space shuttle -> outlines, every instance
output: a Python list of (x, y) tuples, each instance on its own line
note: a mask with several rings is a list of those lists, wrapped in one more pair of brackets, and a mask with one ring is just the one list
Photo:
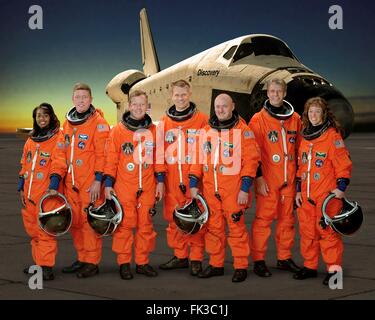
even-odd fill
[(327, 100), (329, 106), (344, 130), (346, 137), (351, 133), (354, 120), (354, 114), (352, 106), (340, 91), (329, 81), (301, 63), (285, 42), (273, 36), (265, 34), (254, 34), (242, 36), (219, 44), (161, 71), (146, 9), (141, 9), (140, 14), (140, 29), (143, 71), (132, 69), (117, 74), (108, 84), (105, 92), (116, 105), (117, 109), (117, 116), (118, 122), (128, 107), (128, 98), (130, 93), (135, 90), (142, 90), (147, 93), (149, 102), (149, 113), (154, 121), (158, 121), (171, 104), (171, 84), (180, 79), (184, 79), (190, 83), (193, 91), (192, 99), (197, 105), (200, 110), (208, 114), (212, 114), (214, 100), (220, 93), (228, 93), (233, 99), (240, 115), (248, 122), (254, 113), (260, 111), (267, 97), (265, 83), (272, 78), (282, 78), (287, 84), (287, 95), (285, 99), (290, 102), (298, 113), (302, 115), (304, 104), (311, 97), (319, 96)]

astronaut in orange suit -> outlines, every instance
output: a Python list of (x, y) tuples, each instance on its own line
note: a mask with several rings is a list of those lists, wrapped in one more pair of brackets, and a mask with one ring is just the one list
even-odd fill
[(165, 182), (166, 192), (164, 200), (164, 218), (168, 221), (167, 234), (167, 240), (169, 247), (174, 248), (174, 256), (167, 262), (160, 265), (159, 268), (163, 270), (167, 270), (179, 268), (188, 268), (189, 264), (188, 257), (190, 260), (190, 271), (191, 275), (196, 276), (202, 269), (202, 263), (204, 252), (204, 228), (194, 235), (185, 235), (179, 230), (173, 220), (173, 212), (175, 208), (183, 206), (185, 202), (190, 199), (189, 182), (188, 174), (192, 159), (192, 154), (194, 150), (194, 145), (199, 134), (199, 129), (203, 128), (208, 122), (208, 116), (199, 111), (194, 103), (189, 101), (192, 93), (189, 83), (184, 80), (179, 80), (172, 84), (172, 100), (174, 105), (167, 109), (166, 115), (161, 120), (158, 125), (158, 142), (163, 138), (163, 143), (157, 143), (164, 146), (164, 151), (160, 147), (158, 153), (165, 153), (157, 158), (165, 157), (166, 173)]
[[(134, 253), (136, 265), (136, 273), (152, 277), (157, 276), (157, 272), (149, 264), (149, 254), (155, 248), (156, 233), (153, 228), (152, 217), (156, 212), (154, 206), (156, 200), (161, 200), (164, 192), (164, 178), (165, 174), (164, 165), (155, 164), (156, 146), (156, 128), (147, 112), (148, 102), (147, 94), (143, 91), (137, 90), (130, 94), (129, 101), (129, 110), (123, 114), (122, 121), (112, 129), (106, 148), (105, 183), (105, 192), (107, 200), (112, 198), (112, 192), (116, 194), (122, 206), (124, 213), (123, 219), (113, 235), (113, 251), (117, 253), (117, 261), (120, 267), (120, 275), (122, 279), (129, 280), (133, 278), (130, 266), (132, 255), (132, 247), (134, 242)], [(132, 230), (136, 229), (134, 236)]]
[(320, 252), (327, 267), (327, 274), (322, 284), (327, 285), (337, 266), (341, 267), (342, 263), (343, 247), (341, 236), (325, 224), (322, 218), (322, 203), (330, 192), (335, 194), (335, 199), (329, 202), (333, 204), (328, 207), (328, 214), (337, 214), (341, 208), (341, 200), (336, 200), (344, 197), (347, 186), (350, 181), (352, 166), (348, 151), (345, 147), (338, 124), (329, 109), (326, 101), (319, 97), (309, 99), (306, 103), (302, 119), (304, 128), (302, 133), (303, 139), (300, 145), (298, 155), (297, 189), (296, 200), (301, 238), (301, 252), (304, 259), (304, 268), (294, 275), (295, 279), (300, 280), (317, 277), (318, 263)]
[(277, 268), (295, 273), (300, 269), (292, 259), (291, 250), (294, 244), (295, 230), (295, 221), (293, 210), (295, 191), (296, 158), (301, 124), (299, 115), (295, 113), (292, 105), (284, 100), (286, 93), (286, 83), (280, 79), (270, 79), (267, 84), (267, 99), (261, 111), (255, 114), (250, 121), (249, 126), (254, 133), (261, 155), (261, 167), (258, 171), (255, 185), (256, 197), (256, 215), (252, 225), (251, 236), (252, 256), (254, 263), (254, 273), (261, 277), (270, 277), (271, 273), (265, 263), (265, 258), (268, 240), (271, 234), (271, 225), (273, 220), (277, 218), (276, 232)]
[(260, 158), (253, 133), (234, 109), (235, 105), (230, 96), (226, 94), (221, 94), (215, 98), (215, 114), (210, 119), (209, 124), (202, 131), (198, 146), (199, 162), (194, 163), (190, 169), (190, 187), (192, 197), (195, 197), (198, 191), (198, 181), (202, 182), (203, 195), (206, 200), (210, 210), (205, 237), (206, 250), (210, 256), (209, 264), (197, 277), (202, 278), (224, 275), (224, 265), (226, 240), (225, 226), (227, 222), (229, 231), (228, 240), (234, 259), (234, 274), (232, 278), (232, 282), (242, 282), (247, 278), (248, 258), (250, 253), (249, 236), (245, 225), (243, 213), (248, 204), (249, 190), (256, 173)]
[(87, 84), (79, 83), (74, 86), (72, 100), (74, 105), (68, 112), (63, 126), (63, 130), (65, 143), (65, 158), (68, 165), (68, 169), (65, 180), (65, 194), (68, 201), (72, 208), (73, 214), (73, 218), (72, 225), (70, 230), (73, 238), (73, 242), (79, 258), (70, 266), (63, 268), (63, 273), (77, 273), (77, 277), (82, 278), (90, 277), (96, 275), (99, 271), (98, 265), (101, 259), (102, 241), (95, 233), (88, 224), (86, 214), (84, 210), (91, 203), (97, 203), (98, 204), (104, 200), (104, 193), (101, 197), (101, 184), (103, 175), (105, 160), (105, 156), (104, 152), (106, 140), (109, 134), (110, 128), (103, 116), (103, 112), (92, 105), (92, 98), (91, 89)]
[[(61, 167), (59, 171), (52, 172), (52, 163), (59, 160), (59, 153), (63, 153), (63, 135), (60, 129), (60, 124), (51, 105), (47, 103), (42, 103), (33, 110), (33, 129), (25, 144), (21, 161), (22, 168), (19, 174), (19, 178), (18, 189), (22, 206), (22, 214), (25, 230), (31, 238), (32, 256), (35, 264), (42, 267), (43, 275), (43, 280), (54, 280), (53, 268), (57, 251), (57, 247), (56, 238), (45, 233), (38, 225), (39, 201), (47, 190), (56, 190), (63, 191), (62, 184), (60, 186), (60, 180), (65, 176), (66, 166)], [(28, 273), (28, 267), (27, 267), (23, 272)]]

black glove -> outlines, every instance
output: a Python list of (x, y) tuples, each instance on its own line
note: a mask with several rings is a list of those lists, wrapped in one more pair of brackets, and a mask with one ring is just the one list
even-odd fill
[(157, 211), (155, 207), (155, 204), (154, 207), (149, 210), (149, 213), (151, 216), (152, 217), (156, 215)]
[(234, 223), (238, 222), (243, 214), (243, 213), (244, 212), (240, 211), (236, 213), (234, 213), (231, 215), (232, 219), (232, 220)]
[(319, 223), (323, 230), (324, 229), (325, 230), (328, 226), (326, 223), (325, 218), (324, 220), (324, 216), (322, 216)]
[(182, 183), (180, 183), (179, 188), (183, 194), (186, 194), (187, 189), (185, 185)]

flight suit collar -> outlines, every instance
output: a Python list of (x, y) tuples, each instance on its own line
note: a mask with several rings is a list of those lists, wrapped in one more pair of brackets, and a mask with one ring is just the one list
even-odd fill
[(288, 101), (284, 100), (283, 99), (283, 104), (281, 107), (277, 108), (270, 104), (269, 99), (267, 99), (264, 104), (264, 108), (270, 116), (278, 120), (286, 120), (290, 118), (294, 112), (294, 108), (293, 107)]
[(177, 111), (175, 105), (171, 106), (166, 112), (167, 116), (173, 120), (179, 122), (187, 120), (193, 117), (193, 116), (197, 110), (196, 105), (192, 102), (190, 102), (190, 104), (188, 108), (181, 112)]
[(74, 106), (70, 109), (66, 115), (66, 119), (68, 120), (70, 124), (74, 125), (78, 125), (82, 124), (88, 120), (95, 112), (96, 110), (94, 106), (92, 105), (91, 104), (89, 108), (86, 112), (82, 113), (78, 113), (76, 110), (75, 106)]
[(144, 118), (140, 120), (136, 120), (130, 117), (130, 111), (128, 111), (123, 114), (122, 121), (121, 121), (124, 126), (128, 129), (132, 131), (135, 131), (139, 129), (146, 129), (150, 127), (152, 123), (151, 117), (147, 114), (146, 113)]
[(42, 142), (48, 140), (52, 137), (58, 132), (60, 128), (59, 127), (55, 127), (57, 128), (54, 128), (46, 130), (42, 130), (38, 135), (34, 136), (30, 136), (31, 140), (32, 140), (35, 142)]
[(318, 126), (311, 126), (311, 125), (307, 127), (302, 130), (302, 135), (304, 139), (308, 140), (312, 140), (318, 138), (331, 127), (331, 123), (330, 120), (326, 119), (328, 120), (323, 124)]
[(228, 120), (221, 122), (220, 122), (215, 114), (213, 114), (209, 120), (209, 123), (210, 127), (219, 131), (223, 129), (232, 129), (239, 121), (239, 116), (237, 111), (235, 110), (233, 110), (233, 112), (232, 117)]

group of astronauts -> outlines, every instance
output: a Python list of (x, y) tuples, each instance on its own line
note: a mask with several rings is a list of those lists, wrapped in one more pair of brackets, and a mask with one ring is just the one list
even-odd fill
[[(323, 282), (326, 286), (334, 273), (329, 267), (342, 265), (343, 245), (340, 235), (322, 222), (321, 205), (328, 193), (332, 192), (337, 200), (343, 198), (351, 176), (352, 163), (342, 137), (339, 125), (330, 111), (325, 100), (317, 96), (306, 101), (302, 119), (285, 99), (287, 84), (277, 77), (267, 82), (267, 98), (262, 109), (252, 117), (248, 124), (241, 118), (230, 95), (221, 93), (214, 99), (214, 112), (210, 118), (191, 101), (192, 89), (186, 80), (174, 81), (171, 90), (173, 104), (155, 127), (148, 113), (148, 97), (144, 91), (133, 91), (129, 97), (129, 105), (120, 122), (111, 129), (100, 110), (92, 105), (91, 88), (80, 82), (73, 87), (73, 107), (68, 111), (62, 129), (51, 105), (43, 103), (33, 110), (33, 129), (24, 147), (18, 185), (21, 201), (24, 226), (31, 239), (32, 256), (35, 264), (41, 266), (44, 280), (54, 280), (53, 268), (57, 251), (56, 237), (47, 234), (38, 225), (39, 202), (45, 194), (63, 193), (71, 207), (73, 215), (70, 231), (77, 254), (77, 260), (63, 269), (63, 273), (75, 273), (79, 279), (98, 275), (102, 251), (102, 240), (88, 224), (86, 209), (90, 204), (99, 204), (115, 195), (123, 208), (124, 218), (113, 234), (112, 250), (116, 253), (121, 279), (128, 280), (133, 278), (131, 263), (133, 251), (137, 274), (153, 277), (159, 273), (149, 264), (149, 256), (155, 247), (156, 234), (152, 220), (156, 201), (163, 200), (163, 217), (168, 223), (166, 234), (168, 246), (173, 249), (173, 257), (158, 267), (162, 270), (187, 268), (192, 276), (207, 278), (224, 275), (225, 249), (228, 242), (233, 258), (233, 282), (243, 282), (247, 277), (249, 256), (253, 257), (253, 272), (260, 277), (268, 277), (272, 275), (265, 262), (265, 258), (273, 220), (277, 220), (275, 234), (277, 253), (277, 268), (294, 273), (292, 278), (300, 280), (316, 277), (320, 252), (327, 267), (327, 273)], [(210, 213), (207, 222), (193, 235), (181, 231), (173, 219), (173, 211), (201, 195), (206, 200)], [(301, 252), (305, 265), (300, 269), (292, 259), (296, 223), (294, 207), (298, 214)], [(249, 231), (246, 227), (243, 213), (252, 204), (251, 188), (254, 183), (256, 213)], [(202, 267), (205, 250), (209, 256), (208, 266)]]

